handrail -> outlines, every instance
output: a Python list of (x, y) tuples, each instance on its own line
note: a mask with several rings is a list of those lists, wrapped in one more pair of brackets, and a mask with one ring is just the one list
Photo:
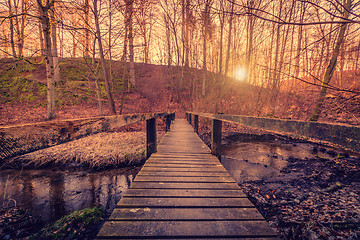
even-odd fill
[[(46, 122), (0, 127), (0, 162), (7, 158), (26, 153), (67, 142), (100, 132), (110, 131), (120, 127), (142, 121), (164, 117), (166, 118), (166, 129), (168, 132), (171, 119), (174, 119), (174, 113), (146, 113), (142, 114), (132, 114), (84, 118)], [(155, 127), (152, 122), (152, 127)], [(153, 133), (157, 131), (152, 130)]]
[(245, 116), (238, 115), (216, 114), (187, 112), (187, 118), (192, 115), (199, 116), (215, 120), (241, 124), (256, 128), (262, 129), (281, 134), (306, 140), (314, 141), (315, 140), (325, 144), (343, 148), (360, 153), (360, 127), (342, 124), (336, 124), (313, 122), (309, 122), (293, 120)]

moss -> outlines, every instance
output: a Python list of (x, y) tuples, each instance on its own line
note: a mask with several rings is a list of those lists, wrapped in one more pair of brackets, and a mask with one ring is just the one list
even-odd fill
[(0, 79), (0, 89), (1, 93), (2, 101), (11, 102), (15, 101), (32, 102), (36, 100), (45, 96), (46, 94), (46, 86), (43, 84), (35, 82), (19, 76), (13, 76), (7, 79)]
[(70, 214), (65, 216), (54, 223), (46, 226), (38, 233), (31, 236), (30, 239), (38, 239), (43, 240), (52, 239), (56, 240), (65, 239), (79, 239), (84, 238), (85, 235), (94, 228), (95, 225), (103, 221), (103, 219), (105, 216), (105, 212), (102, 208), (97, 207), (93, 208), (88, 208), (81, 210), (77, 210)]

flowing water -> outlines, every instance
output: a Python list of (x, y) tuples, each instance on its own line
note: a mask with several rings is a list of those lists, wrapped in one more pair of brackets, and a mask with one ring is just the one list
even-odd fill
[(16, 206), (30, 211), (30, 213), (41, 218), (45, 222), (56, 220), (73, 211), (89, 207), (101, 206), (109, 212), (113, 210), (116, 204), (122, 196), (124, 191), (129, 188), (130, 185), (140, 168), (127, 168), (107, 170), (97, 172), (85, 171), (35, 170), (0, 170), (0, 206)]

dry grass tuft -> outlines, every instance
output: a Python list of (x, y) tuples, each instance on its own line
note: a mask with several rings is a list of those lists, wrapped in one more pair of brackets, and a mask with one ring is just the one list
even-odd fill
[(6, 168), (41, 168), (53, 166), (76, 167), (87, 167), (97, 169), (101, 168), (127, 166), (141, 164), (145, 159), (145, 142), (146, 134), (143, 132), (112, 132), (110, 133), (101, 133), (86, 137), (66, 143), (33, 152), (12, 158), (6, 161), (3, 167)]

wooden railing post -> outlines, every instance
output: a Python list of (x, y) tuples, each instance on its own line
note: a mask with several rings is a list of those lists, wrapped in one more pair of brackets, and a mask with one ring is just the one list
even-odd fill
[(149, 158), (151, 154), (156, 152), (157, 150), (157, 145), (156, 126), (156, 119), (154, 118), (150, 118), (152, 119), (146, 120), (146, 157)]
[(197, 134), (198, 132), (198, 115), (194, 115), (194, 130)]
[(165, 130), (166, 132), (170, 131), (171, 119), (172, 118), (171, 114), (167, 115), (165, 117), (165, 122), (166, 126)]
[(185, 118), (188, 122), (188, 113), (185, 113)]
[(188, 121), (191, 126), (192, 123), (192, 116), (190, 112), (188, 115), (189, 116)]
[(212, 119), (212, 123), (211, 142), (211, 152), (212, 154), (217, 156), (220, 160), (221, 158), (221, 143), (222, 125), (222, 121), (214, 119)]

